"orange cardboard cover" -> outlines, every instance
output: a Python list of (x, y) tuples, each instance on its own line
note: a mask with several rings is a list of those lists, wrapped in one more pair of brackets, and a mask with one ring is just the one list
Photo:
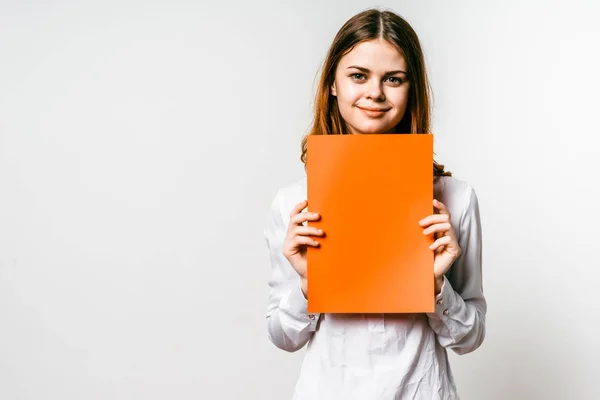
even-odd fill
[(320, 213), (321, 219), (306, 224), (323, 229), (325, 237), (311, 236), (320, 242), (320, 247), (307, 246), (308, 311), (312, 313), (417, 313), (434, 311), (433, 251), (429, 247), (434, 241), (433, 234), (424, 235), (418, 221), (433, 213), (433, 134), (348, 134), (344, 135), (309, 135), (307, 141), (307, 190), (308, 210)]

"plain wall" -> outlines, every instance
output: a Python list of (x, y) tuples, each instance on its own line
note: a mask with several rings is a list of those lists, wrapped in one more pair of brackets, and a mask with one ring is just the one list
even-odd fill
[(290, 399), (304, 350), (291, 354), (278, 350), (267, 338), (265, 317), (270, 267), (263, 229), (268, 207), (278, 188), (301, 178), (300, 141), (310, 124), (316, 75), (335, 33), (349, 17), (371, 6), (389, 7), (409, 20), (421, 39), (434, 94), (435, 159), (477, 190), (484, 237), (484, 289), (488, 302), (487, 337), (480, 350), (450, 359), (462, 400), (599, 399), (597, 327), (600, 319), (598, 140), (600, 6), (597, 2), (499, 1), (396, 1), (385, 4), (360, 1), (95, 1), (0, 1), (0, 8), (0, 400), (61, 399)]

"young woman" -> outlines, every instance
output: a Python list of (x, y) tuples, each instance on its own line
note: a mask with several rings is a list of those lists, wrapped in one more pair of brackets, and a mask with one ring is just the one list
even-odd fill
[[(308, 300), (306, 246), (318, 246), (318, 238), (326, 233), (306, 225), (321, 218), (318, 213), (306, 211), (306, 177), (280, 189), (273, 200), (264, 231), (269, 250), (272, 270), (267, 314), (268, 336), (277, 347), (292, 352), (308, 345), (294, 394), (295, 400), (340, 399), (348, 400), (397, 399), (459, 399), (447, 356), (447, 348), (463, 355), (481, 346), (485, 333), (485, 319), (487, 307), (482, 288), (482, 231), (477, 196), (470, 185), (455, 178), (434, 160), (433, 167), (434, 195), (432, 214), (419, 221), (424, 234), (434, 233), (435, 241), (431, 247), (434, 254), (435, 312), (424, 314), (308, 314), (307, 307)], [(418, 36), (406, 21), (393, 12), (373, 9), (358, 14), (345, 23), (334, 39), (324, 64), (315, 102), (315, 117), (309, 135), (336, 134), (379, 134), (383, 133), (430, 134), (429, 86)], [(302, 143), (301, 159), (306, 167), (306, 136)]]

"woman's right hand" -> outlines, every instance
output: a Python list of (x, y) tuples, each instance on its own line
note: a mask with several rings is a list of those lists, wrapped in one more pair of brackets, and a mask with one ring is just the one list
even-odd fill
[(282, 249), (284, 255), (299, 275), (301, 282), (301, 288), (306, 298), (307, 296), (307, 246), (319, 247), (319, 243), (309, 236), (323, 236), (324, 232), (320, 229), (313, 227), (302, 225), (306, 221), (317, 221), (320, 217), (319, 213), (309, 212), (301, 212), (308, 204), (307, 200), (303, 200), (294, 207), (290, 214), (290, 220), (287, 232)]

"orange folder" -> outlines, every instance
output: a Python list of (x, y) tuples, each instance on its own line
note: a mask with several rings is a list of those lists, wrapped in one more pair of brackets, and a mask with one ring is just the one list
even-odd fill
[(312, 313), (417, 313), (434, 311), (433, 251), (429, 247), (434, 241), (433, 234), (424, 235), (418, 221), (433, 213), (433, 136), (429, 134), (350, 134), (346, 135), (310, 135), (307, 140), (307, 189), (308, 211), (320, 212), (320, 221), (309, 221), (308, 225), (323, 229), (325, 237), (312, 236), (321, 243), (319, 247), (307, 246), (308, 311)]

